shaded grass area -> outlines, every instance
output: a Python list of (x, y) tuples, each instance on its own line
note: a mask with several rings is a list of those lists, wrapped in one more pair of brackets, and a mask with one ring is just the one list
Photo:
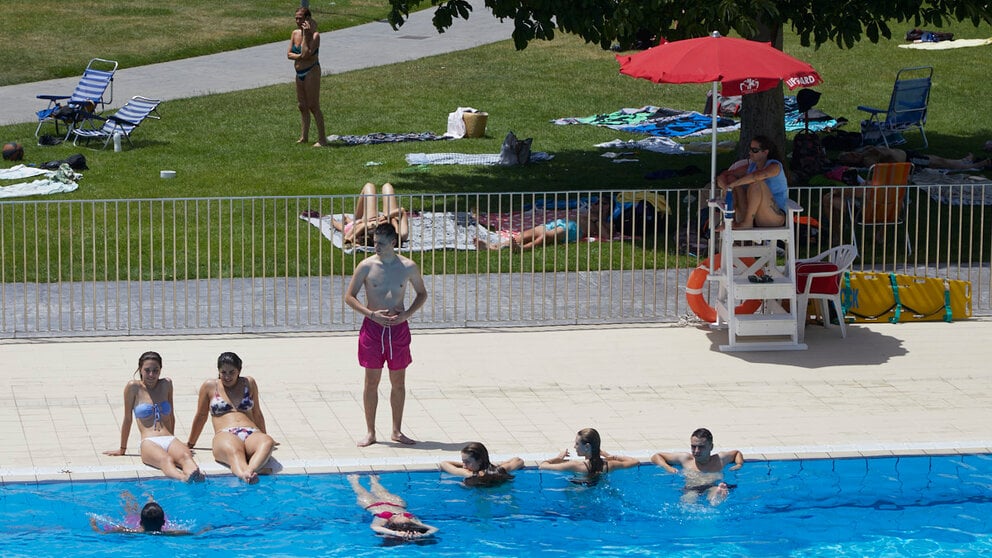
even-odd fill
[[(3, 4), (3, 32), (0, 41), (0, 86), (77, 75), (90, 59), (96, 57), (117, 60), (123, 68), (220, 52), (287, 39), (294, 26), (293, 13), (298, 4), (275, 0), (220, 0), (173, 2), (148, 2), (144, 0), (76, 0), (69, 2), (58, 0), (5, 0)], [(388, 11), (385, 3), (374, 0), (336, 0), (328, 3), (315, 3), (311, 8), (322, 32), (344, 28), (384, 18)]]
[[(315, 149), (294, 143), (300, 128), (293, 83), (246, 91), (166, 102), (161, 106), (162, 121), (149, 121), (134, 134), (135, 148), (118, 153), (65, 146), (34, 147), (32, 124), (0, 127), (0, 136), (25, 143), (29, 162), (41, 162), (83, 151), (91, 166), (77, 192), (48, 198), (54, 200), (343, 195), (356, 193), (365, 182), (392, 182), (400, 193), (477, 193), (580, 191), (635, 189), (700, 188), (708, 181), (709, 155), (671, 156), (640, 151), (637, 163), (615, 164), (601, 157), (596, 142), (643, 137), (591, 126), (558, 126), (548, 123), (553, 118), (588, 115), (650, 104), (688, 110), (702, 110), (707, 85), (657, 85), (620, 75), (613, 55), (568, 36), (549, 43), (534, 43), (522, 53), (514, 50), (510, 41), (410, 62), (322, 78), (322, 101), (330, 134), (361, 134), (375, 132), (444, 132), (447, 114), (457, 106), (471, 106), (490, 112), (488, 134), (482, 139)], [(827, 44), (818, 50), (800, 48), (795, 37), (786, 36), (787, 51), (812, 63), (826, 79), (818, 108), (836, 117), (848, 117), (856, 130), (858, 104), (885, 107), (899, 67), (933, 64), (935, 77), (928, 131), (931, 153), (956, 157), (976, 150), (992, 135), (992, 121), (981, 109), (985, 95), (978, 85), (986, 79), (988, 47), (941, 51), (897, 49), (900, 40), (862, 44), (848, 52)], [(555, 160), (520, 167), (408, 166), (403, 157), (410, 152), (498, 153), (503, 136), (511, 130), (523, 137), (534, 137), (534, 150), (552, 152)], [(455, 254), (438, 269), (435, 255), (417, 255), (427, 271), (462, 272), (478, 270), (480, 260), (499, 269), (584, 269), (581, 257), (567, 255), (571, 247), (542, 249), (537, 259), (508, 254)], [(352, 259), (326, 251), (300, 259), (288, 253), (251, 256), (243, 267), (226, 262), (205, 264), (241, 274), (273, 273), (290, 274), (302, 269), (327, 269), (331, 258), (340, 258), (334, 273), (350, 269)], [(591, 249), (598, 256), (591, 268), (633, 268), (673, 265), (670, 239), (617, 253), (604, 244)], [(296, 213), (287, 212), (280, 233), (287, 246), (322, 241), (315, 229), (295, 221)], [(705, 173), (659, 181), (647, 180), (644, 174), (659, 169), (678, 169), (692, 163)], [(6, 265), (5, 277), (40, 277), (27, 258), (24, 265)], [(950, 26), (960, 38), (990, 36), (992, 27)], [(18, 252), (18, 238), (4, 234), (5, 260)], [(287, 16), (280, 7), (276, 23), (280, 34), (288, 34)], [(198, 215), (200, 229), (212, 227), (217, 216)], [(160, 169), (177, 170), (176, 180), (159, 179)], [(133, 273), (149, 278), (148, 264), (137, 264)], [(76, 277), (95, 262), (77, 262)], [(722, 154), (720, 166), (730, 164), (734, 154)], [(207, 251), (204, 241), (194, 241), (204, 255)], [(12, 220), (7, 226), (15, 230), (23, 226)], [(269, 237), (263, 245), (278, 248)], [(170, 269), (168, 262), (153, 269)]]

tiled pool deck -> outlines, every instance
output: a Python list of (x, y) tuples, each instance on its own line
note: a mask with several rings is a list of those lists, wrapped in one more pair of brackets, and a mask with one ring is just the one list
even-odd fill
[[(232, 349), (245, 359), (245, 374), (256, 377), (269, 432), (281, 443), (273, 455), (284, 473), (360, 470), (433, 469), (441, 459), (455, 459), (465, 441), (482, 440), (495, 456), (520, 455), (531, 466), (571, 445), (577, 430), (590, 425), (602, 432), (605, 450), (646, 459), (656, 450), (687, 450), (689, 432), (702, 425), (713, 430), (717, 449), (740, 448), (749, 459), (990, 452), (992, 447), (992, 321), (977, 319), (950, 324), (938, 323), (856, 325), (843, 340), (837, 330), (809, 326), (806, 352), (720, 353), (727, 333), (672, 325), (617, 327), (415, 331), (404, 431), (421, 442), (413, 447), (381, 443), (365, 449), (354, 444), (364, 432), (361, 398), (362, 373), (356, 362), (356, 334), (133, 338), (0, 341), (0, 481), (11, 482), (160, 476), (159, 472), (140, 463), (136, 427), (126, 457), (105, 457), (101, 451), (118, 446), (123, 389), (143, 351), (156, 349), (165, 359), (164, 374), (174, 380), (178, 435), (185, 440), (192, 418), (198, 386), (214, 374), (217, 354)], [(229, 474), (211, 459), (209, 423), (199, 441), (196, 457), (207, 474)], [(380, 388), (379, 439), (389, 439), (388, 377)]]

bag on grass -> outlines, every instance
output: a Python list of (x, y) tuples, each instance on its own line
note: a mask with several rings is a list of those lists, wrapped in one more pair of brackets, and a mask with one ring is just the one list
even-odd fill
[(501, 148), (499, 164), (507, 166), (526, 164), (529, 160), (531, 152), (532, 137), (524, 140), (519, 140), (511, 130), (505, 138)]

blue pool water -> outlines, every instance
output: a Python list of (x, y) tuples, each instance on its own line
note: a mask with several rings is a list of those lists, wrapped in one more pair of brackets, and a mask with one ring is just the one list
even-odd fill
[[(594, 488), (569, 483), (569, 474), (524, 470), (509, 484), (491, 489), (466, 489), (454, 478), (437, 473), (391, 473), (380, 476), (386, 488), (406, 498), (412, 511), (441, 530), (428, 544), (406, 543), (394, 546), (368, 529), (370, 514), (358, 508), (344, 475), (280, 475), (263, 478), (258, 486), (246, 486), (231, 477), (216, 477), (196, 486), (165, 480), (3, 485), (0, 489), (0, 553), (4, 556), (105, 556), (115, 553), (132, 556), (373, 556), (387, 552), (396, 556), (528, 556), (542, 554), (569, 556), (710, 556), (715, 555), (770, 556), (992, 555), (992, 455), (750, 462), (741, 471), (728, 473), (727, 481), (739, 485), (720, 508), (680, 503), (680, 478), (651, 465), (614, 473)], [(171, 537), (95, 533), (89, 527), (89, 513), (123, 519), (120, 492), (129, 490), (143, 502), (150, 493), (161, 503), (171, 521), (194, 530), (210, 528), (197, 536)]]

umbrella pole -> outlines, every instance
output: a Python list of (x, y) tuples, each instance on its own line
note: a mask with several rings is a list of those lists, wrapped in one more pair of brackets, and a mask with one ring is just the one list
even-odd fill
[[(717, 83), (715, 80), (712, 84), (711, 109), (712, 124), (711, 143), (711, 173), (710, 192), (709, 199), (714, 200), (716, 196), (717, 162), (717, 136), (718, 110)], [(712, 208), (708, 206), (707, 212), (710, 212), (709, 220), (709, 241), (708, 243), (709, 273), (711, 277), (714, 272), (715, 241), (716, 231), (716, 220), (712, 213)]]

